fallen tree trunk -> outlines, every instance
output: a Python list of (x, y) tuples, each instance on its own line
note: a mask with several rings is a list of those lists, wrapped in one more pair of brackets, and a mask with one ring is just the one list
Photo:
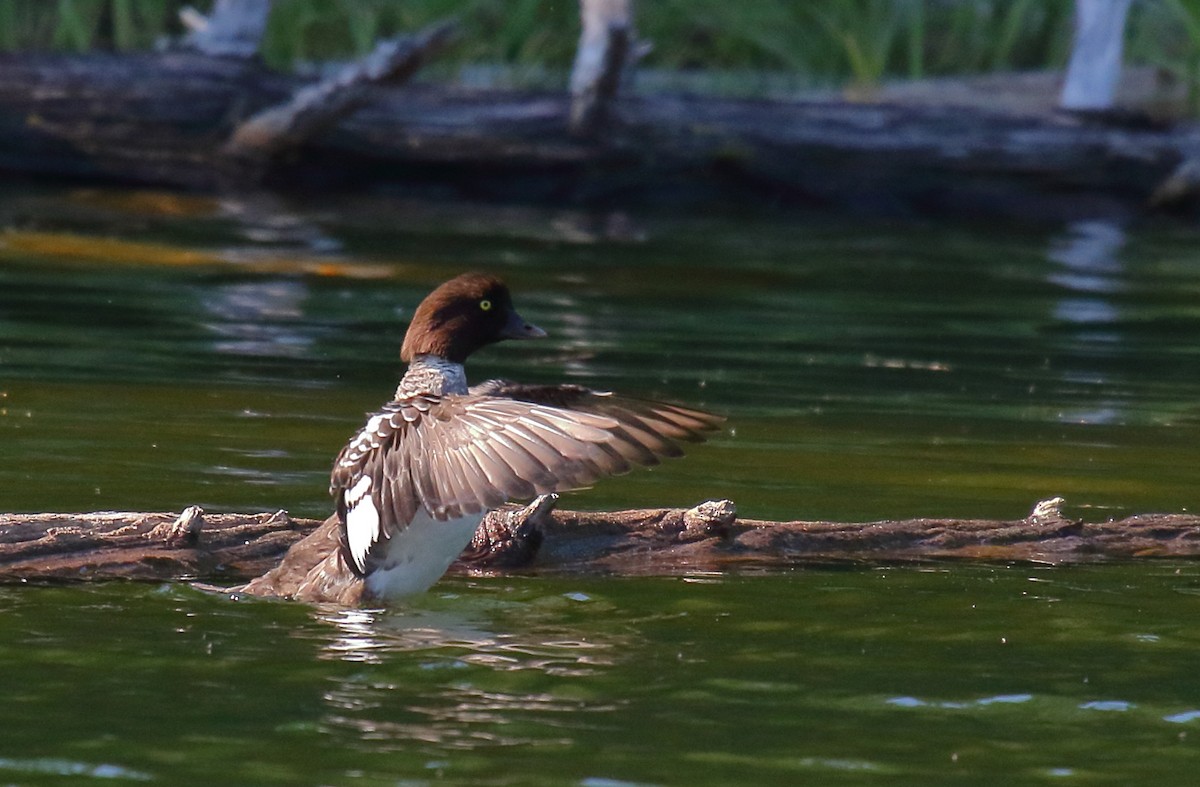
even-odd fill
[(447, 42), (455, 29), (451, 22), (432, 27), (416, 36), (382, 41), (359, 62), (345, 67), (337, 74), (316, 84), (297, 90), (289, 102), (261, 111), (239, 125), (221, 151), (222, 156), (261, 161), (264, 167), (269, 159), (299, 147), (347, 115), (367, 98), (365, 87), (386, 83), (401, 84), (414, 74), (423, 62)]
[[(489, 514), (457, 566), (458, 570), (540, 569), (605, 572), (630, 575), (669, 574), (747, 567), (779, 568), (830, 561), (895, 562), (956, 559), (1057, 564), (1107, 559), (1156, 558), (1200, 558), (1200, 516), (1178, 514), (1151, 514), (1092, 524), (1063, 517), (1057, 499), (1040, 504), (1029, 517), (1017, 520), (920, 519), (866, 523), (774, 522), (738, 518), (730, 501), (708, 502), (691, 509), (651, 509), (598, 513), (554, 510), (551, 501)], [(163, 513), (0, 514), (0, 581), (157, 580), (195, 580), (232, 585), (257, 577), (273, 567), (291, 545), (311, 533), (333, 533), (336, 522), (294, 519), (285, 514), (204, 514), (192, 507), (179, 516)]]
[[(586, 203), (737, 196), (881, 212), (1001, 214), (1049, 220), (1122, 214), (1141, 209), (1184, 161), (1200, 157), (1200, 135), (1194, 127), (1117, 126), (1063, 113), (1015, 113), (963, 107), (728, 99), (689, 95), (617, 95), (611, 99), (602, 136), (581, 137), (570, 134), (571, 97), (566, 93), (454, 90), (435, 86), (364, 86), (359, 108), (271, 165), (265, 183), (292, 188), (364, 188), (377, 185), (462, 197)], [(225, 150), (239, 124), (268, 107), (284, 106), (306, 84), (298, 77), (268, 71), (254, 61), (177, 52), (164, 54), (0, 57), (0, 171), (100, 181), (214, 189), (245, 181), (244, 164)]]
[(72, 514), (0, 514), (0, 581), (52, 581), (126, 579), (149, 580), (205, 579), (214, 582), (235, 582), (259, 575), (273, 566), (290, 545), (321, 523), (310, 520), (294, 520), (283, 511), (272, 514), (205, 514), (197, 521), (194, 506), (182, 514), (111, 512)]

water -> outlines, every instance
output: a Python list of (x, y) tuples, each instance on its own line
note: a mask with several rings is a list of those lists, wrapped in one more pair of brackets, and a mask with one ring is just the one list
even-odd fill
[[(1200, 253), (1190, 227), (1089, 222), (1046, 230), (885, 223), (723, 208), (687, 216), (418, 203), (396, 198), (218, 198), (25, 186), (0, 191), (0, 510), (277, 510), (318, 518), (328, 513), (327, 469), (340, 445), (395, 386), (402, 328), (415, 303), (436, 283), (467, 268), (494, 270), (510, 280), (521, 313), (551, 332), (551, 340), (489, 347), (470, 362), (472, 379), (566, 380), (710, 408), (730, 416), (729, 429), (682, 460), (600, 484), (563, 502), (578, 509), (690, 504), (729, 496), (747, 517), (853, 520), (907, 516), (1021, 517), (1039, 499), (1062, 494), (1070, 513), (1092, 518), (1194, 507), (1200, 400)], [(1199, 567), (1185, 563), (1138, 562), (1070, 568), (988, 565), (864, 566), (637, 579), (540, 573), (448, 578), (429, 595), (387, 611), (352, 611), (220, 598), (183, 586), (0, 587), (0, 782), (624, 784), (942, 782), (1188, 783), (1196, 765), (1200, 694), (1194, 668)]]
[(640, 579), (552, 577), (447, 581), (426, 597), (388, 611), (317, 610), (268, 601), (232, 603), (179, 586), (0, 590), (0, 664), (4, 672), (5, 735), (0, 748), (0, 776), (18, 783), (38, 783), (65, 774), (171, 783), (553, 784), (906, 783), (1192, 783), (1200, 742), (1200, 679), (1194, 670), (1200, 567), (1152, 564), (1138, 567), (1053, 569), (963, 566), (843, 571), (814, 569), (779, 575)]

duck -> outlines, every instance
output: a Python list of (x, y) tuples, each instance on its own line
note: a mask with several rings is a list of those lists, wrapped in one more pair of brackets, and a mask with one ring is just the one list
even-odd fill
[(487, 512), (506, 503), (588, 486), (599, 479), (683, 454), (679, 442), (699, 442), (725, 420), (721, 416), (674, 404), (626, 397), (573, 384), (522, 384), (495, 378), (470, 387), (464, 364), (474, 352), (500, 341), (540, 339), (548, 334), (516, 312), (508, 286), (497, 276), (472, 271), (450, 279), (434, 289), (416, 308), (401, 347), (401, 360), (408, 365), (391, 400), (371, 414), (335, 458), (329, 484), (335, 510), (324, 525), (292, 547), (277, 567), (240, 589), (241, 593), (340, 603), (384, 602), (428, 591), (468, 545)]

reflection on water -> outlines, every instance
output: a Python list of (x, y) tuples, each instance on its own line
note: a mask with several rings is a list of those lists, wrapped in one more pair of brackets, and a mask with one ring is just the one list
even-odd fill
[[(1179, 672), (1199, 632), (1160, 616), (1178, 589), (1193, 586), (1195, 569), (1165, 567), (1151, 575), (1131, 565), (1120, 577), (1107, 570), (972, 569), (962, 567), (820, 572), (770, 578), (709, 577), (707, 582), (648, 580), (505, 583), (505, 588), (455, 582), (451, 593), (401, 610), (321, 613), (325, 657), (355, 666), (325, 692), (322, 729), (375, 755), (418, 752), (447, 778), (465, 777), (463, 755), (500, 757), (508, 773), (571, 774), (578, 782), (727, 783), (866, 772), (937, 782), (939, 777), (983, 779), (998, 766), (1010, 779), (1069, 773), (1091, 774), (1100, 740), (1111, 768), (1132, 774), (1147, 766), (1145, 745), (1166, 759), (1157, 772), (1169, 772), (1179, 726), (1196, 724), (1194, 680)], [(1141, 752), (1128, 762), (1118, 751)]]
[[(892, 697), (882, 701), (887, 706), (924, 712), (960, 711), (973, 713), (994, 706), (1031, 705), (1031, 713), (1064, 717), (1074, 715), (1076, 711), (1100, 713), (1137, 713), (1145, 718), (1145, 722), (1152, 724), (1158, 721), (1163, 721), (1173, 724), (1186, 724), (1200, 719), (1200, 710), (1193, 709), (1168, 711), (1166, 707), (1178, 707), (1178, 702), (1165, 707), (1157, 703), (1145, 705), (1124, 700), (1110, 699), (1080, 701), (1076, 698), (1066, 698), (1049, 695), (1035, 695), (1026, 693), (983, 697), (966, 700), (947, 700), (925, 699), (909, 696)], [(997, 712), (1009, 712), (1000, 707)]]
[(228, 783), (329, 784), (443, 780), (455, 783), (782, 783), (870, 771), (911, 783), (1028, 783), (1052, 771), (1119, 783), (1188, 784), (1200, 721), (1200, 678), (1192, 667), (1200, 636), (1195, 609), (1198, 568), (1184, 562), (1056, 568), (1024, 566), (845, 567), (748, 576), (727, 573), (697, 582), (665, 578), (547, 577), (452, 579), (434, 593), (392, 610), (340, 610), (206, 594), (180, 586), (101, 585), (60, 588), (0, 588), (0, 695), (7, 721), (0, 743), (0, 779), (35, 784), (40, 775), (209, 784), (215, 771)]
[[(308, 212), (296, 212), (285, 201), (271, 193), (261, 193), (256, 195), (221, 200), (221, 217), (234, 220), (240, 229), (240, 238), (256, 247), (294, 249), (300, 249), (319, 254), (337, 254), (343, 250), (342, 242), (326, 231), (320, 217)], [(228, 251), (236, 257), (239, 247), (233, 247)]]
[[(1121, 279), (1126, 271), (1118, 255), (1128, 242), (1124, 230), (1115, 224), (1102, 221), (1084, 221), (1069, 225), (1061, 236), (1053, 238), (1048, 258), (1062, 266), (1062, 271), (1052, 271), (1048, 277), (1049, 281), (1078, 292), (1104, 294), (1116, 293), (1124, 289)], [(1073, 300), (1064, 299), (1064, 305), (1055, 311), (1062, 319), (1080, 322), (1091, 321), (1087, 318), (1079, 319), (1072, 308)], [(1116, 316), (1115, 311), (1099, 309), (1110, 320)], [(1085, 315), (1092, 310), (1084, 308)]]
[(984, 707), (995, 704), (1005, 704), (1024, 703), (1032, 700), (1033, 696), (1029, 694), (1018, 694), (987, 697), (969, 701), (927, 701), (912, 697), (897, 697), (886, 700), (886, 704), (899, 707), (910, 708), (931, 707), (943, 709), (961, 709), (975, 707)]
[[(402, 749), (414, 741), (453, 750), (522, 745), (568, 745), (572, 738), (547, 738), (544, 733), (517, 734), (523, 726), (557, 728), (556, 716), (569, 720), (568, 727), (579, 728), (583, 714), (613, 712), (619, 704), (607, 699), (590, 699), (562, 691), (501, 689), (482, 686), (478, 670), (494, 673), (530, 672), (540, 680), (573, 681), (597, 676), (617, 666), (614, 654), (619, 645), (632, 646), (627, 637), (599, 637), (557, 627), (499, 632), (485, 611), (433, 599), (434, 607), (400, 607), (392, 610), (326, 609), (314, 613), (317, 620), (333, 627), (333, 636), (322, 645), (321, 658), (377, 667), (403, 662), (402, 675), (393, 670), (353, 672), (322, 694), (329, 711), (322, 722), (331, 730), (348, 729), (373, 746)], [(560, 602), (542, 600), (531, 617), (544, 619), (546, 610), (560, 607)]]
[(374, 635), (374, 627), (377, 611), (361, 609), (336, 609), (330, 612), (318, 615), (318, 619), (334, 625), (338, 636), (324, 647), (326, 658), (335, 658), (351, 662), (378, 663), (379, 658), (375, 651), (385, 647), (385, 643)]
[(277, 280), (223, 284), (207, 289), (201, 297), (201, 305), (217, 320), (206, 322), (205, 326), (216, 335), (211, 348), (218, 353), (273, 357), (302, 357), (309, 353), (314, 340), (311, 334), (296, 325), (304, 313), (304, 302), (311, 296), (303, 280)]
[(96, 764), (52, 758), (30, 759), (0, 758), (0, 773), (9, 772), (33, 777), (47, 775), (80, 779), (117, 780), (124, 781), (153, 781), (155, 777), (151, 774), (110, 763)]
[(569, 634), (544, 632), (546, 636), (534, 640), (514, 638), (508, 633), (501, 634), (486, 629), (465, 610), (449, 607), (442, 610), (402, 608), (395, 609), (334, 609), (317, 613), (317, 619), (335, 626), (337, 636), (324, 647), (325, 657), (352, 662), (379, 663), (379, 651), (410, 653), (428, 652), (451, 658), (453, 662), (483, 666), (500, 671), (528, 669), (563, 677), (585, 677), (595, 674), (596, 669), (611, 665), (616, 642), (574, 639)]
[[(1126, 272), (1120, 256), (1126, 244), (1126, 235), (1120, 227), (1104, 221), (1085, 221), (1070, 225), (1062, 236), (1052, 240), (1049, 259), (1062, 267), (1058, 270), (1052, 270), (1046, 279), (1071, 293), (1057, 300), (1054, 311), (1054, 318), (1075, 327), (1071, 334), (1082, 354), (1088, 354), (1088, 348), (1098, 344), (1115, 344), (1122, 340), (1117, 325), (1122, 316), (1114, 298), (1127, 289), (1125, 281)], [(1119, 422), (1125, 417), (1120, 402), (1102, 399), (1090, 407), (1062, 412), (1061, 420), (1070, 423), (1109, 424)], [(1109, 383), (1102, 371), (1073, 370), (1063, 374), (1064, 381), (1069, 384), (1102, 387)]]

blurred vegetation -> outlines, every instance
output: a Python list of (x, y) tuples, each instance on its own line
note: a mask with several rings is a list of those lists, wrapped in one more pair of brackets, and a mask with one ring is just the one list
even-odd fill
[(1200, 113), (1200, 0), (1154, 0), (1154, 13), (1142, 13), (1135, 17), (1132, 32), (1127, 40), (1130, 54), (1140, 61), (1157, 66), (1179, 78), (1188, 86), (1187, 109), (1192, 117)]
[[(636, 5), (639, 32), (655, 45), (644, 65), (666, 69), (777, 71), (803, 75), (810, 83), (873, 85), (885, 79), (1061, 67), (1070, 47), (1073, 4), (1064, 0), (755, 0), (743, 4), (722, 0), (644, 0)], [(460, 43), (443, 57), (443, 68), (483, 63), (563, 72), (570, 66), (578, 33), (578, 9), (576, 0), (276, 0), (263, 48), (265, 60), (276, 68), (349, 56), (366, 51), (376, 38), (409, 30), (443, 17), (456, 16), (464, 26)], [(186, 3), (175, 0), (0, 0), (0, 50), (143, 50), (182, 33), (177, 13)], [(1197, 85), (1200, 73), (1200, 0), (1143, 0), (1134, 5), (1128, 36), (1128, 60), (1156, 65)], [(201, 0), (192, 4), (206, 12), (213, 3)]]

